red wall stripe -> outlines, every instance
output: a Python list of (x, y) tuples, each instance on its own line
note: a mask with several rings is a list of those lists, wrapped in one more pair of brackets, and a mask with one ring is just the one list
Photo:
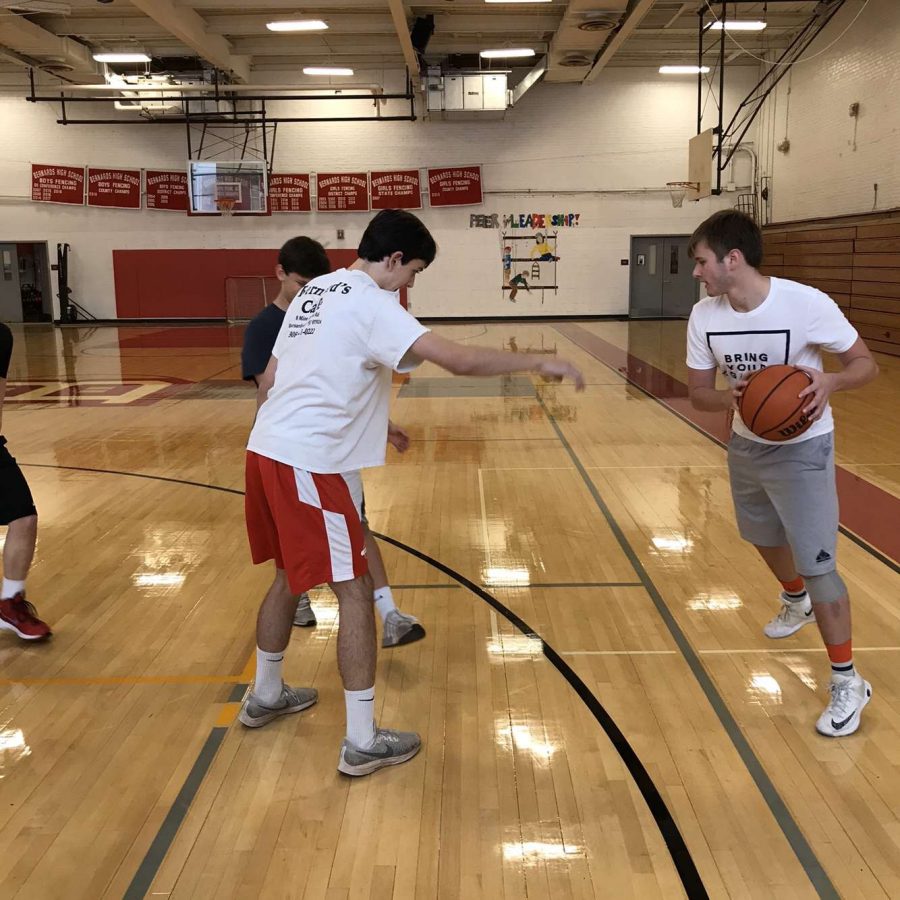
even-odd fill
[[(232, 276), (272, 276), (277, 262), (278, 249), (170, 249), (166, 250), (113, 250), (113, 262), (117, 317), (122, 318), (225, 318), (225, 278)], [(347, 266), (357, 258), (356, 249), (327, 250), (333, 268)]]

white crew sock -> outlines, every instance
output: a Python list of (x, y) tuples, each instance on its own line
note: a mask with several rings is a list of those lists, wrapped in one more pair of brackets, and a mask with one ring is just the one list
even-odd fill
[(388, 585), (374, 591), (375, 605), (383, 624), (390, 612), (397, 608), (393, 598), (391, 589)]
[(354, 691), (344, 690), (345, 698), (347, 726), (347, 739), (351, 744), (360, 749), (368, 749), (374, 744), (375, 734), (374, 700), (375, 690), (373, 685), (370, 689)]
[(25, 581), (20, 581), (4, 578), (2, 580), (2, 590), (0, 590), (0, 599), (9, 599), (13, 597), (18, 593), (24, 593), (25, 587)]
[(256, 675), (253, 689), (253, 693), (262, 704), (268, 706), (274, 706), (280, 697), (283, 685), (282, 672), (284, 652), (267, 652), (257, 647)]

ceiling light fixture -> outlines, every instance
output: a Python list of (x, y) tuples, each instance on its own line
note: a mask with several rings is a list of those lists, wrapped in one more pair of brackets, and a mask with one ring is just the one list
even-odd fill
[(311, 20), (283, 20), (268, 22), (266, 26), (268, 30), (275, 32), (303, 32), (327, 30), (330, 27), (322, 20)]
[(696, 74), (700, 73), (705, 74), (711, 70), (706, 66), (699, 67), (695, 65), (661, 65), (658, 70), (660, 74)]
[(759, 31), (763, 30), (767, 27), (767, 23), (760, 21), (745, 21), (737, 20), (727, 21), (715, 20), (709, 27), (710, 30), (743, 31)]
[(482, 50), (479, 54), (481, 58), (489, 59), (500, 58), (521, 58), (532, 57), (536, 55), (534, 49), (524, 48), (505, 48), (501, 49), (494, 49)]
[(304, 67), (302, 71), (304, 75), (325, 76), (353, 76), (355, 71), (351, 68), (331, 67)]
[(95, 61), (107, 63), (150, 63), (151, 57), (145, 53), (129, 52), (101, 52), (92, 54)]

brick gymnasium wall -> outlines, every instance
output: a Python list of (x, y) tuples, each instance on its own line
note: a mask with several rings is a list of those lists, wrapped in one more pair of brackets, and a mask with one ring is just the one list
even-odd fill
[(809, 284), (829, 294), (839, 305), (873, 351), (900, 356), (900, 211), (895, 211), (769, 226), (763, 228), (764, 256), (762, 271), (766, 274), (792, 279)]

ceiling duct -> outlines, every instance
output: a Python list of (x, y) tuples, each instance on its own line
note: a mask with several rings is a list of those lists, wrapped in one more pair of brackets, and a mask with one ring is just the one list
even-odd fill
[(590, 66), (593, 60), (590, 56), (579, 54), (571, 54), (560, 59), (557, 63), (557, 65), (568, 68), (582, 68)]
[(585, 20), (577, 26), (580, 31), (589, 32), (604, 32), (612, 30), (618, 23), (618, 16), (606, 13), (599, 14), (586, 14)]

